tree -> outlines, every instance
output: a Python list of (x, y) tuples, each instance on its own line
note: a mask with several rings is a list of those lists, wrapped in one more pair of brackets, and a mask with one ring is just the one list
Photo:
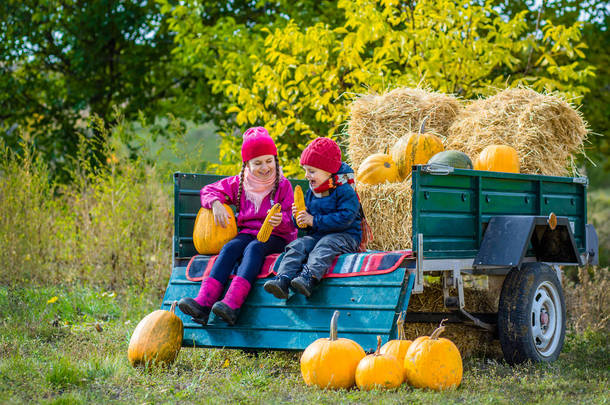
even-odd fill
[(610, 47), (610, 32), (608, 28), (610, 20), (610, 5), (609, 1), (591, 0), (548, 0), (541, 3), (534, 1), (518, 2), (507, 0), (500, 0), (495, 2), (502, 13), (512, 17), (526, 9), (533, 10), (526, 15), (526, 21), (530, 27), (543, 24), (548, 20), (555, 24), (572, 25), (579, 22), (582, 26), (582, 41), (588, 46), (584, 51), (588, 63), (595, 67), (595, 76), (589, 76), (585, 84), (589, 90), (582, 99), (582, 111), (594, 135), (590, 137), (591, 144), (586, 147), (588, 156), (599, 163), (606, 171), (610, 171), (610, 115), (607, 107), (610, 103), (610, 55), (608, 51)]
[[(228, 102), (224, 104), (225, 112), (234, 114), (234, 121), (228, 120), (223, 125), (221, 157), (227, 164), (221, 170), (234, 171), (237, 164), (240, 138), (232, 135), (238, 127), (241, 131), (250, 125), (265, 125), (276, 140), (286, 163), (295, 161), (307, 141), (317, 136), (337, 137), (347, 118), (347, 106), (353, 95), (372, 91), (381, 92), (395, 86), (415, 86), (423, 82), (435, 90), (470, 98), (495, 92), (497, 88), (524, 84), (538, 90), (557, 91), (574, 100), (587, 92), (586, 82), (594, 71), (585, 60), (579, 25), (563, 26), (547, 22), (536, 30), (526, 24), (526, 9), (507, 19), (490, 4), (463, 0), (457, 1), (339, 0), (337, 6), (343, 15), (338, 24), (319, 22), (304, 26), (293, 21), (281, 26), (253, 26), (250, 30), (230, 19), (223, 21), (212, 34), (199, 30), (197, 13), (187, 7), (173, 10), (170, 26), (176, 31), (177, 51), (182, 61), (209, 60), (211, 53), (218, 59), (214, 66), (207, 66), (206, 74), (214, 92), (224, 94)], [(297, 173), (297, 167), (288, 165), (286, 173)]]
[(189, 73), (168, 69), (170, 52), (174, 46), (172, 36), (154, 0), (127, 1), (117, 0), (4, 0), (0, 5), (0, 116), (3, 122), (0, 126), (9, 145), (16, 148), (19, 128), (25, 128), (33, 134), (36, 146), (53, 166), (61, 165), (69, 155), (75, 155), (79, 132), (87, 132), (87, 117), (96, 115), (111, 123), (116, 109), (129, 117), (134, 117), (138, 111), (157, 111), (159, 101), (170, 97), (172, 91)]

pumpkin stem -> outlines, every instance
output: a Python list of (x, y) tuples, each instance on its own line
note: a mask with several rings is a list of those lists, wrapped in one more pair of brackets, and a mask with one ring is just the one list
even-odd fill
[(404, 323), (403, 312), (400, 312), (397, 322), (398, 336), (398, 340), (407, 340), (406, 335), (404, 329)]
[(171, 305), (170, 310), (171, 313), (175, 313), (175, 308), (177, 304), (178, 301), (174, 300), (176, 301), (173, 301)]
[(425, 130), (425, 126), (427, 119), (428, 121), (429, 116), (426, 116), (422, 121), (421, 126), (420, 124), (419, 134), (423, 134)]
[(449, 319), (445, 318), (440, 323), (439, 327), (436, 329), (434, 331), (429, 338), (434, 340), (436, 339), (443, 333), (445, 329), (444, 322), (448, 320)]
[(337, 323), (339, 315), (339, 311), (337, 309), (333, 314), (330, 325), (330, 340), (333, 341), (337, 340)]
[(382, 339), (380, 335), (378, 335), (377, 338), (377, 347), (375, 352), (374, 353), (375, 356), (379, 356), (380, 354), (380, 350), (382, 342)]

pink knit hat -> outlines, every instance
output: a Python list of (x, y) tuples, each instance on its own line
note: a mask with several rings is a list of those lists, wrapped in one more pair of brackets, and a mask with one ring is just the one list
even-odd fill
[(241, 151), (243, 161), (245, 162), (262, 155), (273, 155), (277, 156), (277, 148), (273, 140), (270, 136), (267, 130), (263, 127), (252, 127), (243, 133), (243, 141)]
[(301, 155), (300, 162), (301, 165), (307, 165), (332, 173), (336, 173), (341, 166), (342, 160), (341, 151), (336, 142), (329, 138), (321, 137), (313, 140), (303, 151)]

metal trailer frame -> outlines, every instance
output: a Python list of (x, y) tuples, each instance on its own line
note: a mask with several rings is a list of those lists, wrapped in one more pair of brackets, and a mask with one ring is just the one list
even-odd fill
[[(475, 171), (436, 165), (413, 166), (412, 177), (413, 198), (412, 207), (413, 250), (416, 257), (405, 260), (394, 272), (386, 274), (324, 279), (309, 300), (297, 293), (284, 301), (276, 299), (262, 289), (263, 280), (257, 280), (243, 307), (236, 326), (230, 326), (212, 316), (205, 328), (177, 310), (185, 326), (183, 347), (220, 347), (252, 349), (302, 350), (315, 339), (328, 336), (328, 323), (334, 310), (340, 310), (339, 335), (357, 341), (367, 351), (373, 351), (376, 346), (376, 336), (381, 335), (384, 340), (397, 338), (396, 322), (399, 314), (407, 311), (411, 294), (423, 293), (424, 287), (424, 274), (429, 273), (442, 275), (444, 303), (450, 313), (408, 313), (405, 322), (438, 322), (442, 317), (498, 333), (499, 313), (472, 314), (465, 310), (462, 274), (477, 274), (503, 276), (517, 274), (509, 278), (513, 283), (518, 281), (518, 274), (534, 263), (544, 263), (554, 270), (557, 279), (561, 280), (560, 265), (583, 265), (597, 260), (597, 237), (592, 226), (586, 223), (586, 178), (575, 178)], [(199, 191), (204, 185), (218, 180), (224, 176), (174, 173), (175, 212), (174, 217), (173, 269), (162, 305), (167, 310), (172, 302), (186, 296), (196, 296), (200, 283), (185, 279), (186, 262), (196, 253), (192, 241), (192, 231), (196, 214), (200, 206)], [(304, 180), (290, 180), (293, 184), (308, 185)], [(548, 359), (557, 358), (559, 350)]]

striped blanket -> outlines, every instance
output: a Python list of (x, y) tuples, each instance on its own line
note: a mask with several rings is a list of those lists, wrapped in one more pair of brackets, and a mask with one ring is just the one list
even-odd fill
[[(402, 250), (400, 251), (369, 251), (357, 253), (343, 254), (336, 257), (324, 278), (358, 276), (384, 274), (391, 272), (398, 268), (405, 258), (412, 257), (412, 250)], [(197, 255), (192, 257), (187, 266), (186, 273), (187, 280), (195, 281), (199, 281), (208, 276), (217, 257), (218, 256)], [(266, 257), (260, 272), (257, 278), (265, 278), (276, 273), (284, 253), (281, 254), (273, 254)], [(232, 277), (237, 269), (237, 264), (232, 273)]]

